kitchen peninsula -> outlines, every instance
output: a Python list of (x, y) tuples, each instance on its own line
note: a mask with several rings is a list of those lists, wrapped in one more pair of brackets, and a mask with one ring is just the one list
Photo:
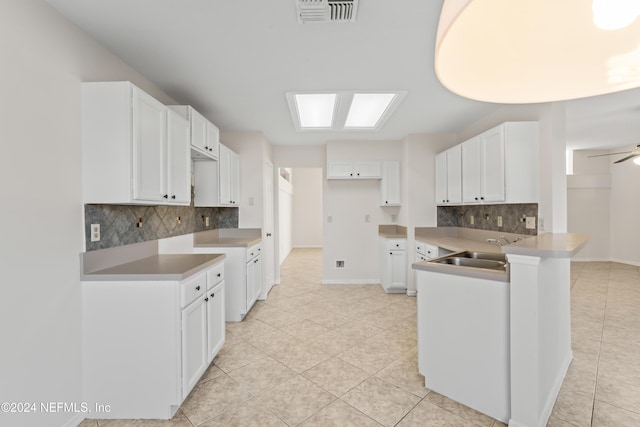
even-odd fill
[[(506, 409), (502, 414), (494, 413), (489, 414), (512, 426), (525, 427), (544, 426), (549, 417), (567, 370), (572, 359), (570, 313), (570, 260), (589, 238), (583, 234), (543, 233), (501, 247), (492, 244), (491, 249), (505, 252), (509, 264), (505, 320), (508, 319), (508, 328), (505, 328), (507, 346), (508, 364), (506, 371)], [(465, 280), (472, 276), (474, 268), (463, 269), (428, 261), (413, 264), (413, 269), (417, 271), (418, 309), (418, 334), (426, 327), (434, 327), (422, 323), (420, 292), (425, 292), (431, 281), (447, 276), (451, 283), (456, 283), (455, 277), (461, 270), (465, 270)], [(486, 241), (470, 239), (472, 247), (464, 247), (464, 237), (456, 241), (456, 236), (446, 235), (446, 231), (425, 230), (421, 234), (416, 228), (416, 240), (426, 240), (433, 245), (449, 245), (449, 249), (488, 250)], [(486, 407), (478, 408), (478, 402), (471, 396), (464, 404), (486, 412)], [(494, 393), (492, 390), (479, 389), (474, 391), (478, 395)], [(478, 279), (478, 286), (486, 285), (482, 279)], [(425, 384), (429, 388), (429, 378), (425, 378)], [(467, 357), (474, 358), (475, 353), (469, 353)], [(479, 319), (465, 319), (470, 323)], [(496, 232), (490, 232), (494, 238)]]

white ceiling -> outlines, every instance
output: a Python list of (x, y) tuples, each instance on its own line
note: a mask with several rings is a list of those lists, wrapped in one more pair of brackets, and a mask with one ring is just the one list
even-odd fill
[[(450, 93), (440, 85), (434, 73), (433, 62), (435, 38), (442, 0), (361, 0), (356, 22), (352, 24), (297, 24), (294, 0), (46, 0), (53, 6), (179, 102), (192, 105), (215, 123), (224, 132), (247, 131), (263, 131), (272, 144), (321, 144), (331, 140), (359, 139), (376, 140), (399, 140), (412, 133), (446, 133), (455, 132), (496, 109), (499, 105), (471, 101)], [(408, 91), (407, 95), (384, 127), (377, 132), (296, 132), (288, 108), (285, 93), (294, 90), (309, 91), (350, 90), (373, 91)], [(640, 141), (640, 103), (637, 90), (623, 93), (567, 102), (567, 145), (573, 148), (609, 148), (634, 145)]]

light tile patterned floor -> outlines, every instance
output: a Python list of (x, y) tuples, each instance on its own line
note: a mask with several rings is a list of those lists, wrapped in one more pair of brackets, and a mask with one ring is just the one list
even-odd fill
[[(503, 424), (425, 388), (424, 379), (417, 370), (415, 297), (385, 294), (379, 286), (321, 286), (322, 251), (315, 249), (295, 249), (281, 267), (281, 284), (273, 288), (267, 301), (257, 303), (242, 323), (227, 323), (226, 345), (173, 419), (168, 421), (136, 420), (84, 421), (81, 427), (170, 426), (323, 426), (499, 426)], [(640, 426), (640, 277), (638, 268), (614, 263), (572, 263), (572, 306), (574, 358), (548, 426)]]

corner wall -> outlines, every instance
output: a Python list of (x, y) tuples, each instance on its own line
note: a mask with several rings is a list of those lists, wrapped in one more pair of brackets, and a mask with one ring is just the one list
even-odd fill
[[(79, 270), (79, 255), (84, 249), (81, 156), (81, 81), (129, 80), (164, 103), (174, 103), (169, 97), (41, 0), (11, 0), (2, 2), (0, 17), (0, 62), (2, 66), (0, 113), (4, 119), (0, 128), (0, 180), (6, 208), (0, 213), (3, 225), (0, 249), (0, 260), (3, 277), (0, 289), (0, 322), (3, 326), (3, 348), (0, 367), (0, 402), (82, 402), (81, 343), (81, 292)], [(45, 413), (39, 412), (26, 414), (0, 414), (0, 424), (15, 426), (75, 426), (83, 417), (82, 413), (65, 412)]]

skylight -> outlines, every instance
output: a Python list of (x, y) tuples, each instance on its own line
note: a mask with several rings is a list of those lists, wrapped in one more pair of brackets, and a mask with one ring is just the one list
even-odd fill
[(298, 131), (375, 131), (381, 129), (384, 124), (407, 93), (403, 91), (378, 93), (373, 92), (335, 91), (314, 93), (298, 92), (287, 92), (286, 95), (294, 125)]
[(336, 93), (324, 93), (322, 94), (295, 94), (295, 100), (301, 128), (331, 128), (333, 123)]
[(353, 98), (345, 124), (345, 128), (375, 128), (383, 115), (395, 97), (396, 93), (370, 93), (366, 94), (356, 93)]

